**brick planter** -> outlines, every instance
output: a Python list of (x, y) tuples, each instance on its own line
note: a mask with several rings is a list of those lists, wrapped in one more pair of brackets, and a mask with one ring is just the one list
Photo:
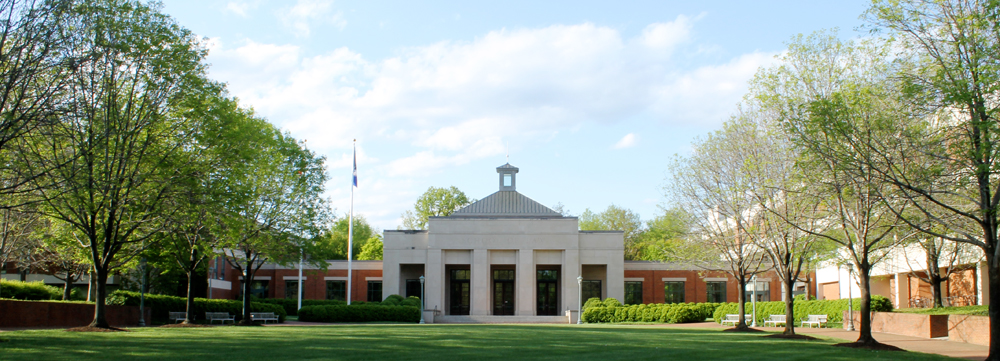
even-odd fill
[(985, 316), (959, 315), (950, 315), (948, 322), (948, 336), (950, 341), (956, 341), (988, 346), (990, 343), (990, 322), (989, 317)]
[[(872, 312), (872, 331), (903, 335), (924, 338), (933, 338), (949, 336), (949, 315), (932, 315), (886, 312)], [(854, 323), (856, 329), (860, 324), (860, 314), (855, 311), (854, 318)], [(845, 310), (844, 315), (846, 320), (848, 314)], [(847, 327), (846, 321), (843, 326)]]
[[(55, 302), (7, 300), (0, 300), (0, 327), (7, 328), (63, 327), (74, 327), (85, 326), (91, 323), (94, 317), (94, 304)], [(127, 327), (136, 326), (139, 320), (139, 308), (135, 306), (106, 306), (107, 318), (110, 325)], [(151, 308), (145, 307), (146, 325), (151, 324)]]

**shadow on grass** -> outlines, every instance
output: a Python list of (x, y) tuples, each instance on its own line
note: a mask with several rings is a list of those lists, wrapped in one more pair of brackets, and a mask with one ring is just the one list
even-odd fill
[(591, 359), (614, 360), (657, 359), (694, 360), (709, 359), (768, 360), (855, 360), (860, 359), (945, 360), (940, 356), (915, 353), (881, 353), (865, 350), (831, 347), (832, 342), (825, 340), (808, 342), (760, 337), (759, 333), (734, 333), (696, 329), (666, 329), (661, 327), (598, 325), (351, 325), (347, 326), (277, 327), (148, 328), (126, 333), (84, 334), (53, 331), (17, 331), (3, 334), (12, 341), (0, 344), (0, 352), (5, 360), (57, 360), (146, 359), (165, 360), (202, 358), (268, 360), (332, 359), (343, 360), (382, 359), (404, 360), (515, 359)]

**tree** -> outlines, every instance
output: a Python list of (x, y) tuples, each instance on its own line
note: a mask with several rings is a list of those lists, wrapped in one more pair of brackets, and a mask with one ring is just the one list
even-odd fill
[(373, 237), (368, 240), (364, 245), (360, 253), (357, 258), (359, 260), (383, 260), (383, 242), (381, 237)]
[[(930, 285), (932, 296), (933, 307), (944, 307), (943, 297), (941, 287), (953, 274), (961, 270), (960, 265), (973, 261), (978, 262), (973, 254), (974, 246), (965, 243), (955, 242), (924, 234), (920, 234), (913, 238), (909, 245), (916, 245), (923, 254), (926, 267), (923, 272), (915, 271), (911, 263), (907, 262), (910, 271), (909, 275), (913, 276)], [(909, 260), (908, 247), (904, 246), (902, 250), (905, 259)]]
[[(881, 180), (879, 166), (864, 161), (878, 156), (869, 149), (858, 148), (852, 140), (863, 139), (867, 142), (878, 142), (894, 136), (893, 131), (885, 122), (894, 110), (890, 75), (895, 64), (887, 60), (891, 44), (887, 42), (842, 43), (834, 35), (821, 32), (807, 37), (799, 36), (792, 41), (780, 64), (759, 74), (751, 85), (757, 100), (770, 109), (780, 109), (780, 120), (801, 155), (798, 164), (802, 167), (803, 183), (809, 185), (804, 190), (820, 201), (816, 218), (807, 217), (797, 221), (785, 218), (799, 230), (841, 245), (849, 261), (858, 272), (861, 290), (860, 323), (858, 344), (869, 345), (879, 344), (871, 335), (870, 290), (870, 275), (874, 266), (884, 260), (906, 230), (891, 203), (895, 201), (891, 186)], [(824, 222), (826, 231), (818, 231), (811, 227), (818, 222)]]
[(690, 245), (678, 257), (706, 269), (728, 268), (727, 272), (735, 278), (739, 284), (738, 303), (739, 322), (736, 328), (742, 330), (748, 329), (745, 317), (745, 295), (746, 285), (752, 276), (764, 269), (765, 252), (753, 242), (754, 238), (750, 233), (765, 231), (752, 218), (761, 212), (752, 193), (751, 179), (743, 170), (747, 154), (740, 152), (738, 128), (733, 122), (726, 122), (721, 130), (709, 135), (706, 139), (694, 142), (694, 154), (686, 158), (676, 157), (670, 166), (671, 182), (665, 192), (673, 197), (673, 204), (691, 214), (693, 233), (688, 237)]
[(406, 211), (403, 216), (403, 223), (400, 229), (426, 229), (427, 225), (428, 217), (437, 216), (439, 217), (448, 216), (459, 209), (474, 202), (476, 200), (471, 200), (461, 191), (452, 185), (450, 188), (441, 188), (431, 187), (420, 196), (417, 200), (412, 211)]
[(661, 209), (663, 213), (646, 222), (646, 229), (638, 235), (637, 246), (639, 250), (638, 259), (649, 261), (682, 261), (680, 255), (691, 253), (683, 249), (689, 244), (685, 240), (692, 232), (693, 221), (690, 214), (682, 209), (676, 207), (668, 209)]
[[(314, 256), (320, 256), (325, 259), (334, 260), (347, 260), (347, 251), (349, 227), (349, 217), (345, 214), (344, 216), (336, 219), (331, 226), (317, 241), (317, 247)], [(369, 243), (374, 241), (381, 242), (381, 237), (378, 230), (370, 225), (364, 216), (358, 215), (354, 215), (353, 222), (353, 246), (352, 253), (356, 259), (361, 259), (359, 255), (364, 252), (364, 247)], [(381, 245), (377, 254), (381, 255)]]
[(74, 1), (64, 36), (68, 42), (65, 56), (74, 60), (65, 66), (67, 84), (60, 100), (68, 109), (55, 123), (45, 128), (45, 137), (38, 137), (27, 155), (29, 164), (60, 164), (34, 180), (44, 204), (41, 208), (47, 215), (71, 226), (81, 247), (88, 249), (96, 280), (95, 316), (91, 326), (107, 328), (105, 305), (107, 279), (111, 273), (128, 263), (161, 231), (167, 202), (175, 187), (178, 170), (183, 167), (183, 159), (177, 155), (190, 141), (190, 119), (172, 116), (169, 110), (190, 87), (199, 84), (203, 71), (201, 60), (205, 53), (193, 35), (153, 8), (130, 0)]
[(639, 236), (643, 232), (642, 223), (639, 215), (628, 209), (611, 204), (607, 209), (600, 213), (594, 213), (587, 208), (579, 217), (579, 226), (581, 230), (619, 230), (624, 232), (624, 251), (626, 260), (634, 260), (639, 259), (640, 248), (638, 242)]
[[(909, 52), (900, 55), (913, 59), (916, 64), (902, 72), (906, 84), (904, 101), (916, 110), (914, 116), (900, 117), (901, 132), (896, 141), (868, 146), (896, 157), (878, 160), (884, 164), (882, 178), (897, 187), (909, 204), (934, 222), (934, 227), (911, 225), (930, 236), (973, 245), (982, 249), (986, 257), (989, 293), (993, 299), (1000, 293), (1000, 187), (997, 171), (1000, 167), (1000, 127), (996, 115), (1000, 106), (995, 100), (1000, 88), (1000, 47), (1000, 7), (995, 1), (977, 0), (925, 1), (903, 0), (899, 1), (875, 1), (864, 16), (876, 31), (885, 31), (902, 41), (902, 48)], [(991, 323), (989, 360), (1000, 360), (1000, 307), (991, 301), (988, 311)]]

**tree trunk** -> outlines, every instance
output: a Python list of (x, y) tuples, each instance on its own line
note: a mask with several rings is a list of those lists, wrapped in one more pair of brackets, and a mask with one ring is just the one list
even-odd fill
[(860, 344), (873, 345), (879, 343), (873, 338), (871, 328), (871, 310), (870, 279), (870, 266), (864, 265), (859, 266), (861, 295), (861, 305), (859, 306), (860, 318), (859, 337), (856, 342)]
[(106, 309), (105, 305), (107, 293), (106, 294), (107, 288), (106, 287), (108, 275), (108, 271), (99, 267), (95, 267), (96, 275), (95, 308), (95, 314), (94, 319), (89, 326), (103, 328), (110, 328), (106, 318)]
[(251, 287), (253, 274), (252, 269), (252, 262), (248, 261), (246, 266), (243, 287), (243, 318), (240, 322), (241, 325), (254, 325), (251, 316), (251, 292), (252, 288)]
[[(986, 251), (986, 257), (988, 273), (988, 289), (990, 300), (988, 307), (988, 313), (990, 320), (990, 339), (989, 354), (986, 360), (991, 360), (995, 361), (1000, 360), (1000, 343), (998, 339), (1000, 336), (1000, 308), (997, 304), (1000, 300), (1000, 264), (996, 263), (1000, 260), (994, 253), (994, 247), (989, 247)], [(994, 243), (987, 243), (991, 245)]]
[(738, 277), (739, 288), (738, 297), (738, 304), (739, 322), (736, 327), (737, 329), (744, 330), (749, 328), (745, 319), (746, 311), (745, 305), (746, 301), (745, 296), (745, 291), (747, 282), (744, 276), (741, 275), (741, 277)]
[(806, 286), (805, 287), (804, 300), (806, 301), (811, 300), (811, 295), (810, 291), (811, 285), (811, 277), (808, 276), (809, 273), (807, 268), (806, 273), (805, 282)]
[(192, 278), (194, 274), (193, 270), (188, 269), (187, 275), (188, 281), (187, 286), (186, 309), (185, 320), (181, 323), (188, 324), (193, 323), (194, 317), (194, 299), (192, 283)]
[(794, 298), (792, 290), (795, 281), (790, 274), (792, 272), (786, 272), (786, 276), (784, 280), (785, 286), (785, 293), (784, 297), (785, 305), (785, 320), (786, 318), (785, 327), (783, 333), (785, 335), (795, 335), (794, 328)]
[(62, 300), (66, 301), (70, 300), (72, 288), (75, 281), (75, 279), (71, 273), (67, 272), (66, 277), (64, 280), (64, 287)]

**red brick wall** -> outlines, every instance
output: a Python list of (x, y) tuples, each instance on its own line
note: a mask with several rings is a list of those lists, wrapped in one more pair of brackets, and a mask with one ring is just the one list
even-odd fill
[[(664, 283), (663, 278), (686, 278), (685, 287), (685, 302), (707, 302), (707, 292), (705, 278), (726, 278), (727, 285), (726, 297), (728, 302), (737, 302), (740, 290), (738, 282), (726, 272), (722, 271), (669, 270), (624, 270), (624, 278), (643, 278), (643, 303), (663, 303), (665, 299)], [(774, 272), (768, 272), (758, 276), (758, 278), (769, 278), (770, 301), (779, 301), (781, 296), (781, 283)], [(810, 295), (816, 295), (815, 275), (810, 282)]]
[[(94, 305), (81, 303), (45, 302), (6, 300), (1, 300), (0, 305), (0, 327), (22, 328), (43, 327), (77, 327), (89, 325), (94, 319)], [(106, 306), (107, 318), (110, 325), (115, 326), (126, 327), (137, 326), (139, 319), (139, 308), (135, 306)], [(151, 324), (151, 308), (145, 307), (146, 325)]]
[[(306, 279), (303, 286), (303, 299), (326, 299), (326, 282), (325, 277), (347, 277), (347, 269), (343, 270), (304, 270), (303, 275)], [(298, 269), (266, 269), (257, 271), (254, 278), (259, 281), (263, 277), (269, 277), (268, 284), (268, 298), (285, 298), (285, 277), (298, 277)], [(356, 270), (352, 271), (351, 297), (352, 301), (367, 301), (367, 277), (382, 277), (382, 270)], [(225, 274), (225, 281), (231, 282), (232, 290), (225, 290), (217, 288), (212, 289), (212, 298), (221, 299), (236, 299), (240, 294), (240, 274), (228, 264), (224, 262)], [(383, 297), (389, 295), (383, 293)]]
[[(871, 322), (872, 331), (896, 334), (916, 337), (927, 338), (944, 337), (949, 335), (949, 315), (931, 315), (888, 312), (873, 312)], [(855, 327), (860, 324), (860, 313), (855, 311), (854, 316)], [(844, 310), (845, 321), (848, 312)], [(845, 329), (849, 323), (844, 323)]]
[(948, 331), (947, 335), (950, 341), (956, 341), (988, 346), (990, 343), (990, 322), (989, 317), (985, 316), (957, 315), (948, 315)]

